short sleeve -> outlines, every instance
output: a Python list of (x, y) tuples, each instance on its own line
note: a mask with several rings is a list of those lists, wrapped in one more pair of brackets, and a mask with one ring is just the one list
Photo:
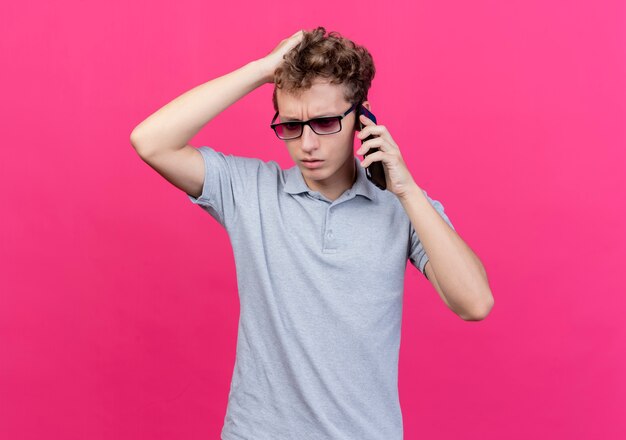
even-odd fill
[[(418, 270), (426, 276), (424, 270), (425, 266), (429, 259), (415, 230), (412, 224), (410, 226), (410, 239), (409, 260)], [(454, 231), (455, 229), (449, 218), (445, 213), (443, 204), (436, 200), (431, 199), (428, 195), (426, 191), (422, 189), (423, 192), (427, 199), (439, 214)]]
[(198, 205), (227, 229), (235, 222), (241, 207), (249, 203), (249, 199), (257, 194), (256, 184), (260, 166), (263, 162), (259, 159), (230, 155), (226, 155), (207, 146), (202, 146), (198, 148), (204, 160), (205, 172), (202, 194), (197, 198), (187, 194), (190, 201)]

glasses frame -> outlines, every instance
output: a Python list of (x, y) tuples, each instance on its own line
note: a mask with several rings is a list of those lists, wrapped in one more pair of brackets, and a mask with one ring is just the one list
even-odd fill
[[(351, 112), (357, 107), (357, 104), (352, 104), (352, 106), (345, 112), (341, 115), (331, 116), (327, 116), (315, 118), (310, 119), (306, 121), (290, 121), (275, 123), (275, 121), (279, 114), (277, 110), (271, 122), (270, 126), (273, 130), (278, 138), (282, 140), (291, 140), (296, 139), (301, 137), (303, 133), (305, 124), (309, 126), (313, 132), (319, 135), (325, 135), (336, 134), (342, 130), (342, 120)], [(339, 125), (339, 129), (331, 133), (319, 133), (315, 130), (311, 124), (311, 122), (315, 121), (324, 120), (328, 119), (338, 119)], [(282, 125), (291, 124), (295, 123), (300, 125), (300, 132), (298, 136), (291, 137), (285, 138), (279, 136), (276, 127)]]

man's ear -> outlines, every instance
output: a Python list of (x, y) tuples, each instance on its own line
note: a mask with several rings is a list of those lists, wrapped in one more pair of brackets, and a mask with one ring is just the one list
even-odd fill
[[(355, 130), (359, 130), (360, 131), (360, 112), (358, 107), (357, 109), (355, 123)], [(370, 101), (364, 101), (362, 104), (362, 106), (366, 108), (367, 110), (371, 111), (371, 106), (369, 102)]]

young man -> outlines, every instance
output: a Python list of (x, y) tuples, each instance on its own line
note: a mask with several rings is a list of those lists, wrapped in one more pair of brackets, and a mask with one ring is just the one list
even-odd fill
[[(280, 43), (269, 55), (183, 94), (141, 123), (133, 132), (130, 140), (143, 160), (188, 195), (189, 199), (213, 216), (227, 230), (233, 247), (237, 271), (240, 305), (237, 351), (222, 439), (402, 439), (403, 433), (397, 386), (397, 372), (404, 277), (407, 261), (425, 274), (448, 307), (467, 321), (483, 319), (494, 304), (485, 273), (479, 259), (456, 233), (441, 203), (428, 197), (411, 176), (394, 141), (386, 128), (361, 115), (364, 128), (358, 131), (359, 104), (371, 110), (367, 95), (375, 70), (368, 51), (339, 35), (319, 28), (311, 32), (300, 31)], [(206, 146), (197, 149), (186, 143), (211, 119), (249, 92), (266, 83), (275, 83), (273, 129), (286, 145), (295, 165), (283, 171), (276, 162), (224, 154)], [(365, 168), (375, 161), (384, 163), (387, 190), (378, 189), (366, 176)], [(360, 155), (372, 148), (379, 148), (361, 163), (354, 155), (354, 134), (360, 139), (376, 136), (357, 148)]]

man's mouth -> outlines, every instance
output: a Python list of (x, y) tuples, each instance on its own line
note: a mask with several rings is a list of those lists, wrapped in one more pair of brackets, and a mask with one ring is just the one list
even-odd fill
[(307, 168), (311, 168), (321, 166), (322, 160), (302, 160), (302, 162)]

